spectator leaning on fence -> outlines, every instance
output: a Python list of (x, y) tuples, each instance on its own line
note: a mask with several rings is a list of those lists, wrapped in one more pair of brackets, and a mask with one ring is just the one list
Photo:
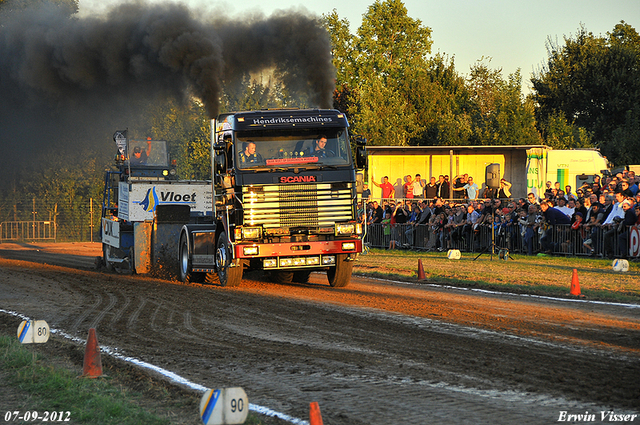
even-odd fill
[(624, 211), (622, 208), (622, 203), (625, 199), (621, 191), (615, 193), (615, 202), (611, 211), (603, 223), (604, 253), (603, 251), (604, 256), (610, 257), (614, 256), (613, 248), (614, 238), (616, 237), (619, 224), (624, 219)]
[(554, 245), (552, 238), (552, 233), (557, 230), (555, 226), (562, 225), (567, 225), (571, 224), (570, 218), (560, 211), (552, 206), (552, 204), (548, 201), (543, 201), (540, 205), (541, 210), (546, 222), (550, 227), (551, 232), (547, 231), (541, 238), (540, 241), (542, 249), (545, 253), (552, 253), (557, 250), (557, 246)]
[(625, 213), (624, 218), (620, 225), (620, 232), (618, 236), (618, 255), (623, 258), (626, 258), (628, 255), (629, 239), (628, 241), (629, 233), (629, 227), (635, 225), (639, 217), (637, 217), (633, 207), (633, 199), (625, 199), (622, 203), (622, 207)]
[(369, 224), (381, 223), (383, 218), (383, 210), (379, 205), (377, 201), (373, 201), (373, 207), (372, 216), (370, 220)]
[(628, 175), (629, 177), (630, 190), (634, 195), (635, 196), (637, 195), (639, 191), (639, 187), (638, 186), (639, 180), (636, 176), (634, 171), (629, 171)]

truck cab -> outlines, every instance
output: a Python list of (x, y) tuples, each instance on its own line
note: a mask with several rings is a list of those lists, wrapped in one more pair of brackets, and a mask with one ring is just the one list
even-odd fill
[(353, 261), (362, 250), (362, 240), (365, 230), (357, 214), (357, 195), (361, 188), (357, 183), (356, 170), (365, 166), (364, 140), (360, 139), (355, 144), (356, 157), (354, 161), (347, 117), (338, 111), (313, 109), (234, 112), (222, 115), (214, 122), (212, 139), (214, 208), (215, 226), (209, 229), (185, 226), (181, 239), (182, 265), (181, 280), (193, 278), (194, 273), (217, 272), (222, 285), (235, 285), (241, 281), (243, 269), (266, 270), (278, 282), (307, 282), (311, 271), (326, 271), (330, 286), (346, 286), (350, 279)]

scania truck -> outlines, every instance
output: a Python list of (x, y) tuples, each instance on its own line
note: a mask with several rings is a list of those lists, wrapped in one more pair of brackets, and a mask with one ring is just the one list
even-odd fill
[(342, 288), (349, 283), (354, 260), (362, 250), (365, 231), (365, 220), (358, 216), (358, 195), (362, 190), (362, 179), (357, 171), (366, 168), (365, 139), (349, 135), (349, 124), (346, 115), (336, 110), (306, 109), (302, 110), (267, 110), (225, 113), (212, 122), (212, 180), (213, 208), (211, 223), (188, 223), (182, 226), (178, 247), (179, 279), (183, 281), (203, 281), (208, 273), (216, 273), (221, 286), (234, 286), (240, 284), (244, 270), (264, 270), (277, 282), (307, 282), (312, 271), (326, 271), (329, 285)]

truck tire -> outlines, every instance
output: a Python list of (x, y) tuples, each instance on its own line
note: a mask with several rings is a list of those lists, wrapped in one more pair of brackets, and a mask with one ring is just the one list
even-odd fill
[(311, 271), (298, 271), (293, 273), (293, 281), (297, 283), (308, 283), (310, 277)]
[(106, 244), (103, 243), (103, 259), (104, 265), (107, 271), (113, 271), (114, 268), (112, 263), (108, 260), (110, 250), (110, 246)]
[(338, 254), (336, 257), (336, 266), (331, 268), (327, 272), (327, 276), (329, 283), (331, 287), (344, 287), (348, 285), (350, 281), (353, 266), (353, 262), (347, 260), (347, 254)]
[(219, 234), (217, 243), (215, 259), (218, 278), (221, 286), (227, 286), (231, 287), (238, 286), (242, 280), (243, 272), (243, 262), (241, 261), (238, 266), (232, 267), (230, 266), (231, 262), (231, 248), (224, 231)]
[(294, 279), (294, 272), (288, 271), (274, 271), (272, 272), (271, 273), (271, 279), (274, 283), (285, 284), (291, 284)]
[(188, 282), (201, 283), (205, 281), (207, 274), (205, 273), (196, 273), (191, 271), (191, 262), (188, 241), (184, 234), (180, 237), (179, 254), (179, 273), (178, 277), (181, 282)]

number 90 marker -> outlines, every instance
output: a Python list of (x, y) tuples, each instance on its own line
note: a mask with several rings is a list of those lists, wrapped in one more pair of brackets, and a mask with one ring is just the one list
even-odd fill
[(248, 415), (249, 405), (247, 396), (244, 390), (238, 386), (234, 388), (212, 389), (207, 390), (201, 399), (200, 408), (200, 415), (205, 425), (215, 425), (240, 424), (244, 423)]

